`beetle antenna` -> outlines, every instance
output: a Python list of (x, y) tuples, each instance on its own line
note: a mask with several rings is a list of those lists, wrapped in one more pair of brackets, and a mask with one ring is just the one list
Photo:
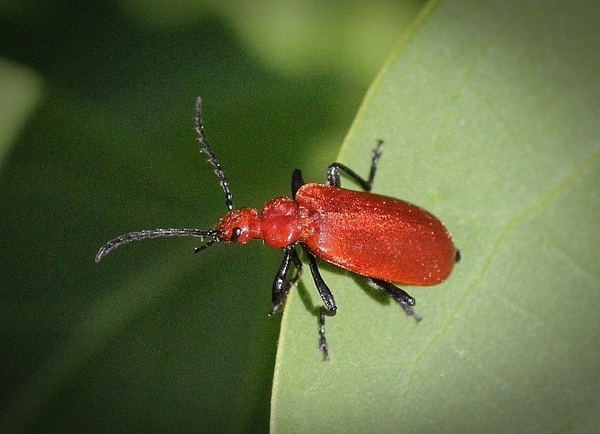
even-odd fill
[(218, 178), (222, 189), (225, 195), (225, 203), (228, 210), (232, 210), (234, 208), (232, 196), (226, 176), (224, 171), (208, 141), (203, 126), (202, 121), (201, 98), (197, 96), (195, 114), (196, 131), (198, 135), (198, 140), (201, 145), (200, 151), (206, 154), (208, 157), (207, 161), (215, 168), (214, 172)]
[(203, 238), (212, 238), (204, 247), (205, 248), (219, 241), (219, 237), (222, 233), (221, 231), (214, 229), (209, 230), (189, 229), (177, 229), (169, 228), (167, 229), (143, 230), (122, 235), (110, 241), (100, 248), (95, 258), (95, 262), (98, 262), (111, 251), (122, 245), (130, 242), (144, 239), (174, 236), (189, 236)]

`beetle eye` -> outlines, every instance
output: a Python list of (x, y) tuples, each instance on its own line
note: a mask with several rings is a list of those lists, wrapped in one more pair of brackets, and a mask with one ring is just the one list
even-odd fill
[(238, 239), (242, 233), (242, 229), (239, 227), (234, 227), (232, 230), (232, 235), (231, 233), (230, 241), (235, 243), (238, 242)]

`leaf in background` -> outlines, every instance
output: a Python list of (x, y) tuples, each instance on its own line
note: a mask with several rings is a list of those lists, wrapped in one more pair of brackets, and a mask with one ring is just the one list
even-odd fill
[(283, 320), (273, 389), (271, 429), (275, 432), (388, 432), (409, 431), (498, 432), (597, 431), (600, 427), (600, 321), (599, 229), (600, 143), (600, 8), (596, 2), (483, 2), (459, 1), (431, 2), (370, 90), (346, 141), (339, 160), (366, 175), (370, 149), (378, 137), (387, 140), (373, 191), (409, 200), (432, 211), (447, 225), (464, 257), (447, 282), (432, 288), (405, 288), (418, 299), (417, 310), (424, 319), (418, 324), (345, 272), (326, 266), (323, 274), (339, 303), (338, 315), (326, 321), (332, 361), (323, 363), (317, 350), (317, 320), (305, 307), (321, 305), (308, 272), (290, 296)]
[[(186, 25), (157, 29), (140, 25), (117, 10), (119, 1), (88, 4), (68, 1), (37, 7), (17, 17), (1, 16), (0, 53), (36, 71), (46, 84), (44, 102), (20, 133), (0, 174), (0, 265), (0, 315), (2, 319), (0, 376), (0, 432), (146, 432), (151, 431), (264, 432), (268, 426), (269, 402), (280, 317), (268, 320), (269, 290), (279, 253), (256, 242), (245, 246), (214, 246), (207, 254), (191, 255), (197, 240), (183, 239), (130, 244), (96, 265), (93, 259), (100, 244), (125, 231), (164, 226), (211, 227), (224, 212), (222, 191), (200, 152), (193, 131), (193, 99), (199, 94), (204, 98), (206, 131), (228, 175), (237, 205), (258, 206), (275, 196), (289, 192), (289, 177), (294, 167), (302, 167), (311, 179), (309, 160), (320, 159), (330, 162), (368, 83), (357, 84), (355, 70), (338, 65), (335, 73), (323, 72), (300, 80), (283, 77), (262, 67), (222, 18), (214, 15), (192, 18)], [(369, 35), (383, 47), (386, 40), (374, 32)], [(286, 38), (274, 29), (273, 37)]]
[(0, 164), (2, 163), (5, 156), (18, 133), (25, 123), (27, 118), (38, 102), (40, 98), (42, 86), (41, 80), (39, 76), (31, 70), (7, 60), (0, 59)]

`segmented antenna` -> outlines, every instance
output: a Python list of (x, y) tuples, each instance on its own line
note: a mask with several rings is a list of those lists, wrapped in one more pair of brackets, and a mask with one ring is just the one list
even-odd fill
[(215, 229), (208, 230), (190, 229), (185, 228), (179, 229), (167, 228), (169, 229), (143, 230), (122, 235), (110, 241), (100, 248), (95, 258), (95, 262), (98, 262), (111, 251), (124, 244), (135, 241), (152, 238), (175, 236), (189, 236), (203, 238), (211, 238), (211, 240), (207, 243), (205, 248), (217, 242), (222, 232)]
[(225, 173), (208, 141), (203, 127), (202, 120), (201, 99), (199, 96), (196, 101), (196, 118), (195, 116), (196, 131), (198, 135), (198, 140), (201, 145), (200, 151), (206, 154), (208, 157), (207, 161), (215, 168), (214, 172), (218, 178), (222, 189), (225, 195), (225, 203), (228, 210), (232, 210), (234, 208), (232, 196), (227, 179), (226, 178)]

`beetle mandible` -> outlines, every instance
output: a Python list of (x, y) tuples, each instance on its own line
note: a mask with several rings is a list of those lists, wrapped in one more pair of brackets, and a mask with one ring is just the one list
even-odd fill
[[(329, 359), (329, 350), (325, 335), (325, 315), (334, 316), (338, 307), (334, 297), (319, 271), (317, 258), (365, 277), (396, 300), (408, 315), (420, 320), (420, 316), (414, 311), (415, 299), (393, 283), (421, 286), (437, 285), (446, 279), (460, 258), (460, 252), (455, 248), (450, 235), (442, 223), (428, 211), (405, 201), (381, 195), (370, 193), (384, 141), (379, 140), (372, 153), (371, 166), (368, 178), (364, 179), (342, 163), (332, 163), (327, 170), (327, 184), (305, 183), (300, 170), (293, 170), (291, 183), (292, 197), (278, 197), (267, 202), (261, 210), (245, 207), (234, 209), (233, 199), (225, 173), (208, 141), (202, 122), (201, 99), (197, 98), (195, 122), (201, 152), (207, 155), (225, 195), (225, 204), (228, 210), (213, 229), (166, 229), (144, 230), (121, 235), (102, 246), (94, 259), (98, 262), (113, 249), (131, 241), (168, 236), (191, 236), (208, 240), (201, 246), (194, 249), (195, 254), (216, 243), (227, 242), (244, 244), (253, 239), (263, 239), (268, 246), (283, 249), (283, 259), (273, 282), (271, 316), (282, 309), (288, 292), (301, 276), (302, 266), (297, 247), (304, 251), (315, 285), (324, 304), (319, 313), (319, 348), (325, 361)], [(362, 187), (362, 192), (341, 188), (340, 175), (342, 171)]]

